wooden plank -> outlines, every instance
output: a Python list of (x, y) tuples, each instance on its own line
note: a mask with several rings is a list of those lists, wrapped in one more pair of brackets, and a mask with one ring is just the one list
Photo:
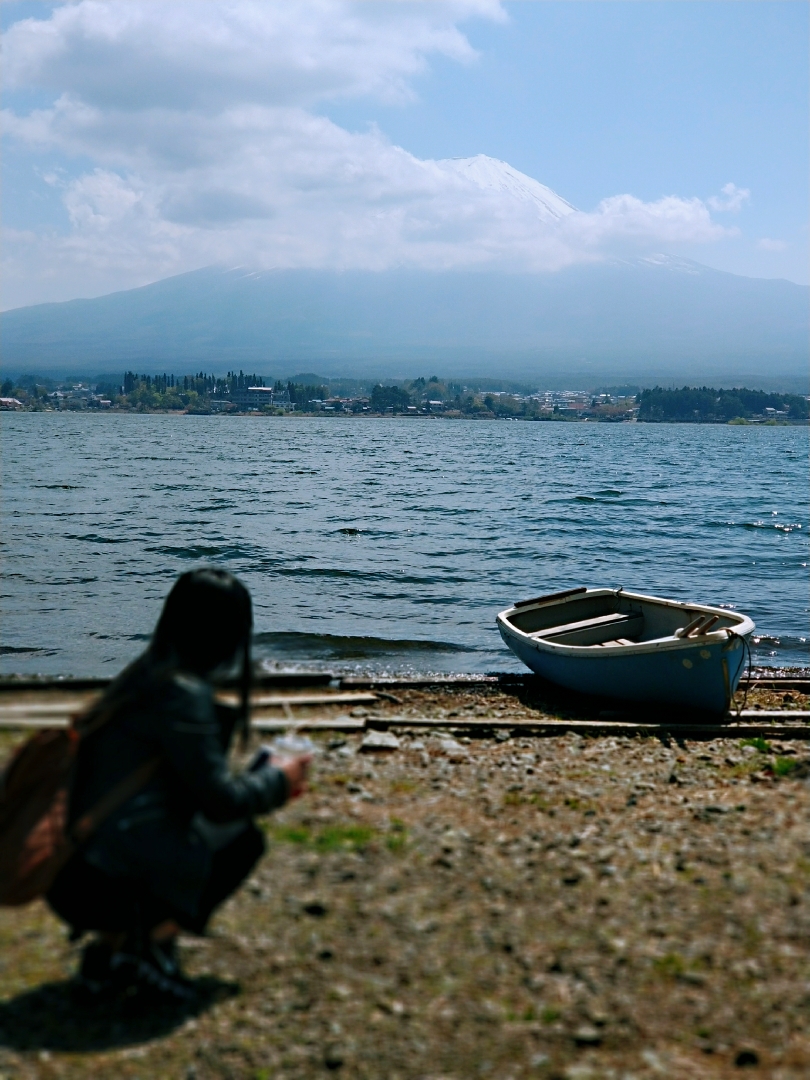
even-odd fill
[[(372, 704), (377, 702), (377, 696), (370, 692), (352, 691), (315, 694), (259, 695), (251, 697), (251, 708), (271, 708), (289, 706), (350, 705)], [(232, 703), (236, 700), (233, 696), (228, 696), (227, 700)], [(225, 695), (218, 695), (218, 700), (225, 700)]]
[(784, 678), (756, 678), (750, 681), (743, 680), (739, 685), (737, 693), (749, 690), (758, 689), (789, 692), (810, 693), (810, 679), (786, 677)]
[[(272, 719), (260, 718), (251, 720), (251, 729), (261, 733), (285, 732), (293, 726), (296, 730), (307, 731), (363, 731), (367, 725), (364, 717), (351, 717), (344, 714), (333, 717), (320, 717), (301, 720), (282, 717)], [(64, 716), (49, 718), (38, 718), (22, 717), (8, 718), (0, 717), (0, 729), (13, 730), (38, 730), (44, 728), (66, 728), (69, 723), (69, 718)]]
[[(334, 693), (287, 695), (256, 695), (251, 698), (251, 708), (256, 709), (279, 708), (297, 706), (313, 706), (374, 704), (378, 700), (375, 694), (360, 692), (336, 692)], [(86, 699), (72, 699), (60, 701), (40, 702), (33, 701), (4, 704), (0, 704), (0, 722), (26, 718), (31, 719), (69, 717), (86, 709), (92, 702)], [(232, 695), (217, 695), (218, 700), (234, 703), (239, 699)]]
[(806, 722), (810, 721), (810, 711), (806, 710), (771, 710), (743, 709), (739, 714), (740, 717), (748, 719), (791, 719), (800, 720)]
[[(578, 734), (593, 737), (649, 737), (656, 736), (680, 739), (698, 740), (760, 738), (800, 741), (810, 741), (810, 729), (778, 725), (744, 725), (733, 728), (716, 725), (654, 725), (572, 721), (554, 721), (547, 723), (530, 723), (514, 724), (502, 730), (508, 730), (513, 737), (551, 738), (569, 734)], [(432, 726), (434, 731), (449, 731), (457, 735), (486, 738), (492, 735), (493, 728), (483, 723)]]
[(29, 717), (33, 718), (38, 717), (60, 716), (67, 717), (83, 711), (91, 702), (84, 700), (69, 701), (45, 702), (29, 702), (0, 705), (0, 718)]
[[(787, 740), (810, 741), (810, 724), (752, 723), (704, 724), (664, 724), (612, 721), (559, 720), (553, 719), (521, 721), (498, 719), (471, 718), (467, 720), (455, 718), (438, 721), (434, 718), (402, 716), (376, 720), (344, 716), (313, 718), (307, 721), (291, 723), (288, 718), (254, 720), (251, 728), (260, 733), (283, 732), (293, 726), (298, 730), (348, 732), (387, 727), (441, 730), (486, 737), (496, 730), (509, 730), (514, 736), (551, 737), (574, 733), (592, 736), (657, 736), (697, 740), (716, 739), (738, 739), (758, 737)], [(66, 727), (68, 722), (66, 718), (40, 719), (17, 718), (12, 720), (0, 720), (0, 729), (33, 730), (49, 727)]]
[(752, 723), (754, 716), (746, 718), (746, 722), (706, 723), (661, 723), (614, 719), (602, 720), (558, 719), (550, 717), (526, 720), (502, 717), (437, 718), (401, 716), (367, 720), (368, 729), (391, 727), (411, 727), (416, 729), (453, 730), (459, 732), (477, 733), (483, 737), (489, 732), (506, 730), (516, 735), (553, 737), (568, 733), (630, 736), (642, 734), (657, 734), (701, 739), (726, 738), (738, 739), (756, 737), (793, 739), (810, 741), (810, 726), (805, 721), (794, 724), (773, 722), (773, 718), (787, 719), (795, 715), (788, 710), (778, 713), (758, 714), (766, 719), (760, 723)]
[(364, 718), (356, 718), (344, 715), (336, 717), (321, 719), (315, 719), (304, 722), (295, 722), (291, 725), (289, 719), (259, 719), (251, 721), (251, 729), (261, 733), (282, 733), (289, 730), (291, 726), (298, 732), (308, 732), (329, 731), (346, 732), (363, 731), (366, 727), (366, 722)]
[(618, 628), (631, 628), (635, 624), (640, 624), (643, 618), (640, 612), (631, 612), (627, 613), (615, 613), (560, 625), (529, 633), (529, 638), (563, 644), (569, 643), (580, 644), (598, 644), (600, 638), (615, 638), (614, 630)]

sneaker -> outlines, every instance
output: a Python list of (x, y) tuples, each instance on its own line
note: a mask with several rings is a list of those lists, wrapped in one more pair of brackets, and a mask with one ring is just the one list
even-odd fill
[(76, 977), (76, 983), (82, 992), (92, 997), (96, 997), (113, 989), (117, 981), (112, 962), (114, 954), (108, 945), (100, 941), (93, 941), (84, 947), (79, 970)]
[(145, 992), (178, 1002), (191, 1002), (195, 1000), (196, 993), (192, 983), (181, 972), (176, 954), (176, 947), (173, 940), (160, 943), (138, 937), (129, 939), (119, 951), (110, 958), (110, 969), (116, 979), (127, 984), (128, 989), (135, 992)]

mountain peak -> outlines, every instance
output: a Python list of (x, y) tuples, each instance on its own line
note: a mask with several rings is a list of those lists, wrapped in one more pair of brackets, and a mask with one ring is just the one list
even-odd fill
[(480, 154), (469, 158), (440, 159), (435, 164), (445, 172), (451, 172), (462, 177), (480, 189), (494, 193), (510, 196), (521, 201), (533, 204), (541, 220), (552, 222), (576, 212), (576, 208), (551, 189), (503, 161)]

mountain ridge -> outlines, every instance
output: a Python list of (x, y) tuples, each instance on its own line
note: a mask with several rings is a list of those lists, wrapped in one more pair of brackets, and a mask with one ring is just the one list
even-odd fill
[(738, 277), (676, 256), (659, 255), (573, 267), (552, 273), (396, 270), (255, 270), (249, 267), (206, 267), (136, 288), (96, 297), (13, 309), (0, 315), (5, 368), (17, 371), (108, 371), (117, 366), (143, 370), (262, 367), (282, 375), (308, 366), (329, 375), (412, 376), (415, 366), (435, 365), (448, 375), (490, 375), (494, 363), (503, 377), (548, 378), (565, 375), (615, 379), (696, 378), (807, 381), (809, 289), (789, 281)]

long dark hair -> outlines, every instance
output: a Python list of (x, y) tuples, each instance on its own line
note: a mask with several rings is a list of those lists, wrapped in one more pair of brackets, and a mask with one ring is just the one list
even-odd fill
[(242, 651), (241, 692), (241, 705), (238, 725), (246, 738), (249, 721), (249, 696), (251, 676), (250, 640), (252, 625), (252, 607), (249, 592), (236, 577), (221, 569), (209, 567), (188, 572), (180, 576), (167, 597), (152, 640), (151, 650), (158, 664), (166, 663), (204, 676)]
[(237, 727), (241, 729), (243, 741), (247, 737), (249, 725), (249, 700), (252, 669), (250, 647), (252, 624), (252, 607), (249, 592), (237, 578), (222, 569), (205, 567), (185, 573), (178, 578), (167, 597), (150, 645), (146, 652), (115, 679), (99, 703), (86, 715), (89, 720), (101, 709), (114, 711), (149, 689), (160, 679), (170, 677), (173, 672), (183, 670), (205, 677), (225, 662), (234, 660), (241, 651), (242, 666), (239, 680), (241, 697)]

